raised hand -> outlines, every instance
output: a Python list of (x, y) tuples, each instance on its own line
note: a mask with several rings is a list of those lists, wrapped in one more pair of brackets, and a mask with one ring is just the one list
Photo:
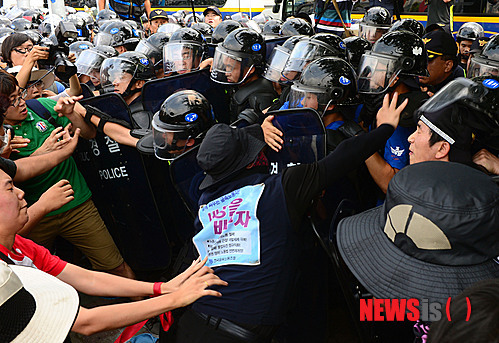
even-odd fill
[(383, 124), (389, 124), (396, 128), (399, 122), (400, 116), (403, 110), (406, 106), (408, 102), (408, 98), (401, 104), (397, 108), (398, 93), (394, 93), (394, 95), (391, 101), (389, 99), (389, 94), (385, 95), (382, 106), (379, 110), (377, 114), (377, 125), (379, 126)]
[(42, 194), (39, 199), (46, 208), (47, 213), (54, 211), (60, 208), (74, 199), (74, 191), (68, 180), (63, 180), (65, 179), (59, 181)]
[(273, 150), (277, 152), (281, 149), (284, 142), (282, 138), (283, 135), (281, 131), (275, 127), (272, 123), (274, 116), (267, 116), (261, 126), (264, 134), (265, 141)]

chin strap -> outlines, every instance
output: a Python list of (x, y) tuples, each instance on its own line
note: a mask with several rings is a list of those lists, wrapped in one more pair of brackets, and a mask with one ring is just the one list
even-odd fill
[(136, 93), (141, 91), (140, 87), (132, 90), (131, 87), (134, 85), (137, 80), (136, 80), (134, 76), (130, 81), (128, 85), (126, 90), (122, 94), (121, 93), (122, 97), (127, 97), (132, 95)]

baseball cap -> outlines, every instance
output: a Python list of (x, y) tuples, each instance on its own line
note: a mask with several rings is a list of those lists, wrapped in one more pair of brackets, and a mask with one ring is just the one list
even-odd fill
[(203, 12), (203, 15), (206, 16), (206, 15), (210, 10), (215, 12), (218, 16), (222, 17), (222, 16), (221, 12), (219, 8), (215, 6), (211, 6), (207, 7)]
[(470, 53), (473, 54), (477, 53), (481, 53), (484, 47), (490, 39), (490, 37), (481, 37), (481, 38), (474, 40), (470, 48)]
[(149, 20), (160, 19), (158, 18), (163, 18), (168, 20), (168, 13), (164, 10), (161, 9), (157, 9), (152, 11), (151, 10)]
[(450, 34), (443, 31), (431, 31), (423, 36), (423, 40), (428, 54), (428, 58), (431, 59), (435, 58), (438, 56), (443, 56), (443, 55), (456, 57), (457, 53), (457, 45), (454, 39)]

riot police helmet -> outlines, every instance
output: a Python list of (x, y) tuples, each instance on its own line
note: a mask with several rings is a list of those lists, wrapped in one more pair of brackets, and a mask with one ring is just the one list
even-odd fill
[(499, 35), (494, 35), (490, 40), (484, 47), (481, 53), (472, 57), (469, 65), (468, 70), (469, 77), (473, 77), (485, 75), (490, 75), (495, 77), (499, 76)]
[(29, 9), (23, 12), (23, 18), (30, 20), (34, 27), (36, 27), (43, 21), (43, 17), (39, 10), (33, 9)]
[(158, 27), (158, 29), (157, 32), (161, 32), (165, 33), (170, 34), (170, 35), (179, 30), (183, 27), (182, 26), (178, 24), (172, 23), (166, 23)]
[(143, 53), (132, 51), (128, 51), (115, 57), (109, 58), (102, 63), (100, 71), (101, 83), (103, 87), (109, 86), (113, 86), (116, 92), (126, 97), (140, 91), (140, 88), (133, 87), (137, 81), (147, 81), (155, 77), (153, 64)]
[(108, 9), (101, 9), (97, 14), (96, 19), (97, 25), (99, 25), (100, 26), (103, 21), (105, 21), (113, 19), (117, 19), (119, 18), (117, 14), (113, 11)]
[(203, 58), (207, 56), (208, 48), (205, 38), (199, 31), (191, 28), (182, 28), (172, 34), (168, 42), (163, 46), (163, 67), (165, 74), (172, 73), (184, 73), (197, 70)]
[(86, 75), (90, 77), (92, 82), (96, 86), (100, 84), (100, 71), (102, 63), (107, 59), (113, 57), (118, 56), (118, 52), (114, 48), (107, 46), (96, 46), (82, 51), (78, 57), (75, 63), (77, 67), (77, 71), (79, 75)]
[(138, 37), (134, 35), (132, 27), (128, 24), (124, 22), (120, 21), (112, 21), (103, 28), (100, 29), (98, 34), (94, 37), (94, 43), (96, 46), (101, 45), (106, 45), (114, 47), (122, 46), (126, 46), (128, 50), (133, 50), (139, 41)]
[(132, 27), (132, 29), (134, 36), (140, 39), (144, 38), (145, 36), (145, 34), (141, 23), (139, 23), (133, 20), (128, 20), (124, 20), (124, 22), (128, 24)]
[(39, 43), (43, 38), (39, 32), (34, 30), (27, 30), (22, 32), (20, 32), (29, 36), (30, 40), (32, 41), (34, 45), (38, 45)]
[(280, 35), (283, 22), (281, 20), (277, 19), (271, 19), (266, 22), (263, 27), (262, 34), (272, 36), (278, 36)]
[(69, 52), (75, 54), (76, 58), (78, 58), (80, 54), (84, 51), (93, 47), (95, 46), (90, 42), (88, 41), (77, 41), (69, 45)]
[(213, 30), (212, 39), (212, 43), (217, 44), (223, 42), (229, 33), (237, 29), (242, 27), (242, 26), (238, 21), (232, 20), (224, 20)]
[(7, 18), (4, 16), (0, 16), (0, 27), (9, 27), (10, 29), (11, 25), (11, 20)]
[(401, 30), (409, 31), (414, 33), (420, 37), (422, 38), (425, 34), (425, 28), (423, 24), (416, 20), (412, 18), (404, 18), (404, 19), (394, 22), (393, 24), (388, 31), (389, 32)]
[(329, 33), (319, 33), (309, 37), (303, 38), (298, 41), (294, 47), (287, 61), (282, 73), (283, 77), (290, 82), (298, 79), (306, 66), (312, 61), (321, 57), (332, 56), (347, 59), (347, 53), (346, 46), (343, 40), (335, 34)]
[(280, 35), (285, 36), (289, 36), (302, 35), (311, 36), (314, 34), (314, 30), (311, 24), (304, 19), (300, 18), (288, 18), (282, 25)]
[(475, 22), (467, 22), (461, 26), (456, 35), (456, 40), (457, 42), (461, 42), (462, 40), (466, 40), (473, 41), (480, 38), (484, 36), (484, 31), (483, 27), (479, 24)]
[(372, 43), (376, 42), (379, 38), (389, 30), (392, 24), (392, 17), (387, 9), (379, 6), (375, 6), (368, 9), (364, 16), (361, 20), (359, 24), (359, 36), (366, 39)]
[(264, 67), (266, 52), (266, 46), (262, 35), (248, 28), (239, 28), (229, 33), (223, 42), (216, 47), (210, 76), (213, 81), (224, 84), (229, 84), (233, 85), (243, 83), (253, 71), (257, 74), (261, 73)]
[(189, 27), (193, 24), (197, 22), (204, 22), (204, 18), (203, 16), (198, 14), (194, 15), (191, 13), (190, 13), (185, 16), (185, 26)]
[(428, 76), (427, 66), (428, 62), (426, 49), (423, 40), (413, 33), (408, 31), (395, 31), (386, 34), (373, 45), (372, 50), (365, 53), (360, 60), (359, 71), (359, 93), (372, 94), (381, 94), (387, 91), (389, 87), (393, 86), (398, 76)]
[(206, 23), (202, 22), (196, 22), (198, 23), (193, 23), (191, 26), (191, 28), (196, 30), (202, 34), (206, 39), (211, 38), (213, 31), (214, 30), (212, 26)]
[(28, 19), (22, 18), (18, 18), (13, 20), (12, 19), (11, 28), (18, 32), (32, 29), (32, 23)]
[(61, 18), (55, 15), (50, 18), (45, 18), (42, 23), (38, 26), (38, 30), (42, 36), (46, 38), (50, 36), (52, 33), (52, 27), (56, 28), (58, 25), (62, 20)]
[(207, 99), (201, 94), (193, 90), (182, 90), (171, 95), (164, 101), (159, 110), (153, 117), (152, 123), (153, 133), (153, 142), (155, 154), (159, 159), (167, 160), (171, 160), (178, 156), (190, 148), (200, 143), (205, 133), (215, 122), (212, 109)]
[(470, 79), (460, 78), (451, 81), (421, 106), (416, 112), (418, 118), (421, 114), (437, 112), (453, 104), (457, 104), (461, 107), (465, 107), (469, 109), (464, 117), (458, 118), (462, 123), (470, 127), (477, 137), (478, 140), (495, 149), (499, 149), (499, 76), (484, 75)]
[(290, 108), (306, 107), (315, 109), (322, 115), (326, 114), (328, 108), (332, 105), (349, 105), (357, 103), (357, 91), (356, 74), (351, 65), (343, 59), (335, 57), (323, 57), (312, 62), (307, 66), (298, 80), (292, 84), (289, 99), (289, 104)]
[(365, 39), (357, 36), (352, 36), (344, 39), (344, 42), (347, 48), (347, 52), (349, 57), (349, 61), (356, 70), (358, 68), (362, 55), (367, 51), (372, 50), (372, 44)]
[(293, 36), (289, 38), (281, 45), (275, 46), (267, 62), (267, 65), (263, 77), (270, 81), (275, 82), (280, 82), (285, 83), (286, 79), (282, 75), (284, 68), (289, 57), (291, 52), (298, 41), (303, 38), (308, 37), (304, 35), (299, 35), (297, 36)]
[(90, 39), (91, 33), (88, 28), (83, 18), (79, 16), (76, 16), (76, 14), (72, 14), (67, 17), (67, 20), (73, 23), (78, 33), (78, 40), (86, 40)]
[(95, 25), (95, 20), (93, 16), (88, 13), (84, 11), (79, 11), (74, 14), (74, 15), (84, 20), (84, 22), (87, 27), (89, 31), (93, 30), (93, 29)]
[(12, 28), (8, 27), (0, 27), (0, 37), (5, 37), (10, 35), (14, 33), (15, 32)]
[(241, 12), (236, 12), (238, 13), (234, 13), (231, 17), (231, 20), (234, 20), (240, 22), (243, 20), (247, 19), (251, 19), (248, 17), (250, 16), (245, 13)]
[(169, 34), (162, 32), (157, 32), (146, 39), (142, 39), (136, 47), (135, 51), (140, 52), (146, 55), (151, 61), (154, 64), (155, 70), (161, 69), (163, 66), (163, 48), (166, 43), (168, 43), (170, 36)]

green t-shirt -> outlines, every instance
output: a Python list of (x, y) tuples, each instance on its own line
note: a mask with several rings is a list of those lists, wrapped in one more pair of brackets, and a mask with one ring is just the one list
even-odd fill
[[(82, 175), (79, 171), (73, 158), (70, 157), (47, 172), (20, 184), (20, 188), (25, 192), (25, 197), (29, 205), (36, 202), (43, 193), (54, 184), (62, 179), (67, 179), (70, 183), (74, 191), (74, 199), (59, 209), (48, 214), (48, 216), (59, 214), (76, 207), (86, 201), (91, 197), (91, 192), (86, 183)], [(27, 147), (19, 149), (20, 153), (12, 155), (13, 159), (29, 156), (43, 144), (55, 127), (47, 121), (28, 108), (28, 114), (26, 119), (20, 124), (13, 126), (15, 135), (31, 139)], [(56, 123), (64, 127), (71, 121), (66, 117), (59, 117), (57, 113), (53, 109), (56, 103), (54, 100), (45, 98), (37, 99), (51, 114), (55, 118)]]

